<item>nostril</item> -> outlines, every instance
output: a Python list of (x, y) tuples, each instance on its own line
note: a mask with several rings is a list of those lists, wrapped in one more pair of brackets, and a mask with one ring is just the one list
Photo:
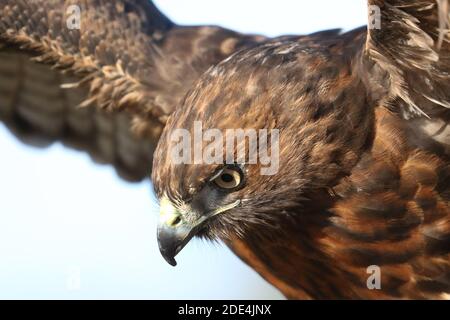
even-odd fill
[(181, 223), (181, 219), (178, 215), (172, 222), (171, 225), (175, 227), (176, 226), (180, 224)]

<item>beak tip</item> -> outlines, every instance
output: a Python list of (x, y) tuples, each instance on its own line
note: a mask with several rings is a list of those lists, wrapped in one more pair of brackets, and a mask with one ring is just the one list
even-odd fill
[(165, 260), (173, 267), (174, 267), (178, 264), (177, 263), (175, 259), (170, 259), (172, 260)]
[(164, 248), (160, 242), (159, 245), (160, 252), (165, 261), (172, 266), (176, 266), (177, 264), (175, 257), (174, 250), (167, 250), (167, 248)]
[(173, 256), (169, 256), (163, 255), (164, 258), (167, 263), (174, 267), (178, 264), (177, 263), (174, 257)]
[(167, 238), (167, 235), (172, 235), (171, 231), (167, 234), (165, 229), (158, 229), (158, 244), (160, 252), (165, 261), (172, 266), (176, 267), (177, 263), (175, 259), (175, 258), (177, 251), (176, 246), (175, 248), (176, 243), (177, 245), (176, 238), (170, 238), (172, 237)]

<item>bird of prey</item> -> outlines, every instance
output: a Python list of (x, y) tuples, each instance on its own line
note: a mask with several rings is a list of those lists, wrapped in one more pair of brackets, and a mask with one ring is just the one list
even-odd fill
[[(70, 146), (88, 151), (95, 160), (112, 164), (123, 178), (134, 181), (144, 179), (152, 172), (151, 180), (161, 205), (158, 239), (161, 252), (168, 263), (175, 264), (174, 256), (195, 236), (224, 242), (242, 259), (290, 299), (322, 299), (337, 298), (442, 299), (450, 297), (450, 75), (449, 0), (369, 0), (369, 26), (344, 33), (334, 29), (308, 35), (271, 38), (242, 34), (214, 26), (179, 26), (170, 21), (149, 1), (141, 0), (0, 0), (0, 118), (22, 141), (40, 146), (59, 140)], [(262, 163), (246, 161), (255, 150), (249, 147), (241, 161), (217, 163), (175, 161), (172, 150), (176, 141), (170, 137), (179, 129), (192, 134), (199, 122), (204, 130), (222, 131), (231, 129), (278, 130), (278, 171), (271, 175), (261, 174)], [(232, 153), (238, 153), (239, 144), (232, 144)]]

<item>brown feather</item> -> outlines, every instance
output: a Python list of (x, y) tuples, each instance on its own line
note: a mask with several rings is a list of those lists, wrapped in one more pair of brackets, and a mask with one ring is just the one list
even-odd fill
[[(450, 291), (449, 253), (450, 200), (449, 157), (444, 145), (409, 118), (416, 112), (414, 103), (417, 93), (435, 95), (435, 100), (446, 99), (450, 88), (447, 79), (447, 43), (442, 43), (439, 54), (434, 46), (440, 36), (432, 34), (431, 24), (438, 28), (437, 7), (426, 0), (419, 5), (398, 1), (377, 2), (382, 8), (385, 28), (377, 31), (358, 29), (345, 34), (319, 34), (301, 37), (284, 37), (238, 53), (206, 72), (169, 119), (155, 154), (153, 180), (158, 197), (168, 196), (171, 201), (185, 208), (194, 203), (234, 203), (240, 201), (240, 205), (212, 219), (198, 235), (223, 240), (241, 258), (290, 298), (346, 298), (430, 299), (445, 298)], [(193, 133), (194, 121), (202, 121), (203, 129), (215, 128), (222, 130), (231, 128), (280, 129), (280, 170), (273, 176), (260, 175), (261, 164), (245, 164), (245, 186), (237, 191), (206, 197), (202, 191), (208, 188), (210, 178), (220, 165), (174, 164), (170, 152), (174, 142), (169, 139), (173, 129), (183, 128)], [(367, 268), (374, 264), (381, 268), (381, 290), (370, 290), (367, 286)], [(439, 105), (416, 102), (437, 119), (447, 121), (448, 110)], [(423, 29), (413, 31), (410, 26), (417, 19), (428, 19)], [(422, 85), (422, 73), (429, 77), (435, 91)], [(189, 221), (195, 219), (193, 210), (184, 209), (184, 218)], [(423, 48), (420, 38), (430, 36), (431, 43)], [(391, 31), (398, 22), (403, 29)], [(403, 17), (408, 17), (410, 21), (400, 21)]]
[[(218, 27), (178, 27), (167, 18), (149, 1), (126, 0), (118, 2), (99, 0), (69, 1), (54, 1), (34, 0), (30, 1), (0, 0), (0, 47), (3, 51), (0, 57), (0, 118), (22, 140), (35, 145), (45, 145), (58, 139), (71, 146), (88, 151), (97, 161), (114, 164), (121, 176), (132, 181), (145, 179), (151, 171), (152, 155), (167, 118), (192, 84), (206, 69), (242, 47), (254, 45), (262, 37), (246, 36)], [(67, 9), (72, 3), (81, 6), (81, 30), (70, 30), (66, 27)], [(29, 57), (33, 57), (33, 61), (45, 65), (41, 66), (29, 61)]]
[[(343, 34), (333, 30), (302, 36), (289, 36), (272, 39), (242, 34), (216, 27), (179, 27), (158, 11), (151, 2), (134, 0), (32, 1), (0, 0), (0, 117), (21, 138), (38, 145), (57, 139), (90, 152), (95, 158), (115, 165), (128, 179), (141, 179), (150, 169), (151, 154), (161, 134), (154, 158), (153, 182), (158, 197), (167, 196), (178, 206), (210, 205), (212, 194), (201, 193), (220, 165), (183, 165), (171, 163), (171, 130), (182, 128), (192, 131), (195, 120), (202, 121), (204, 128), (280, 129), (280, 171), (274, 176), (260, 176), (260, 164), (245, 166), (245, 187), (223, 196), (221, 203), (240, 201), (240, 205), (214, 218), (198, 232), (199, 236), (223, 240), (247, 263), (290, 298), (446, 298), (450, 292), (450, 177), (448, 127), (450, 116), (449, 76), (450, 70), (448, 0), (369, 0), (381, 9), (381, 29), (362, 28)], [(64, 25), (69, 4), (80, 4), (82, 8), (82, 30), (68, 30)], [(367, 267), (374, 264), (380, 266), (382, 273), (382, 290), (369, 290), (366, 285)], [(199, 217), (187, 212), (184, 220), (192, 222)]]

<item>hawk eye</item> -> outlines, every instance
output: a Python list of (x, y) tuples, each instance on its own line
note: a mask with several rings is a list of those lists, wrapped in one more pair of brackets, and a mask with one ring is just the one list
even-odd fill
[(222, 189), (224, 189), (228, 190), (236, 188), (240, 186), (242, 181), (242, 171), (238, 168), (235, 167), (231, 168), (225, 168), (213, 181), (216, 185)]

